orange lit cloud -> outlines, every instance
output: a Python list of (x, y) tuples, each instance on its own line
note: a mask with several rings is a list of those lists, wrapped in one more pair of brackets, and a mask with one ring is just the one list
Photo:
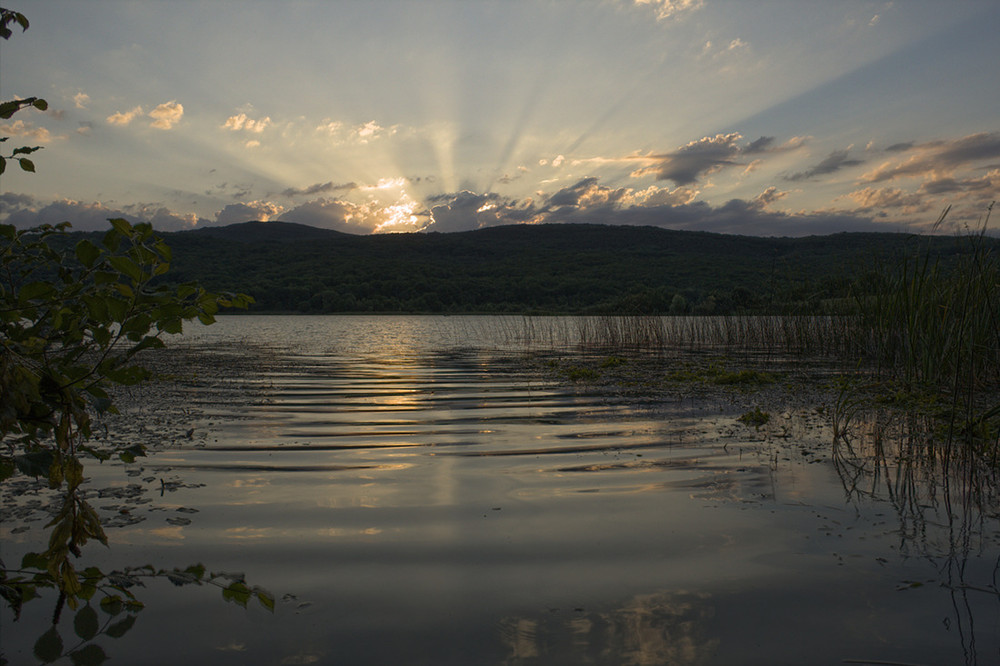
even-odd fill
[(0, 125), (0, 135), (15, 137), (28, 138), (41, 143), (48, 143), (54, 138), (49, 131), (49, 130), (43, 127), (37, 127), (32, 123), (18, 120), (11, 123)]
[(229, 117), (222, 126), (232, 131), (245, 131), (258, 134), (263, 132), (271, 123), (271, 118), (266, 116), (256, 120), (249, 118), (245, 113), (243, 113)]
[(170, 130), (180, 121), (184, 113), (183, 106), (174, 100), (161, 104), (149, 112), (148, 116), (153, 118), (152, 127), (164, 130)]
[(143, 114), (143, 110), (141, 106), (137, 106), (130, 110), (125, 112), (117, 112), (107, 117), (106, 121), (110, 124), (115, 125), (124, 126), (129, 124), (137, 117)]

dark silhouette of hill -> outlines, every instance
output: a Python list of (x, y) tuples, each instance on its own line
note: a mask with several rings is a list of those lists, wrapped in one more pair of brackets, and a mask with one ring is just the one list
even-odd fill
[[(423, 233), (361, 236), (285, 222), (247, 223), (164, 234), (174, 256), (169, 281), (197, 280), (210, 289), (242, 291), (257, 298), (256, 311), (295, 312), (547, 312), (723, 313), (753, 311), (815, 312), (843, 306), (853, 285), (862, 284), (878, 261), (886, 265), (928, 248), (945, 263), (969, 244), (962, 238), (882, 233), (848, 233), (800, 238), (770, 238), (670, 230), (653, 227), (589, 225), (516, 225), (453, 233)], [(996, 239), (985, 239), (995, 248), (1000, 244)]]
[(248, 243), (265, 242), (280, 242), (284, 243), (334, 238), (347, 235), (333, 230), (319, 228), (306, 225), (276, 221), (271, 222), (252, 221), (248, 222), (216, 227), (209, 226), (186, 231), (182, 233)]

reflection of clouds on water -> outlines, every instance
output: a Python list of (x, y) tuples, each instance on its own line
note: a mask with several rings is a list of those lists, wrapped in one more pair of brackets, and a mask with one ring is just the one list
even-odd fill
[(709, 663), (720, 642), (709, 635), (707, 625), (715, 615), (707, 594), (663, 591), (634, 597), (620, 608), (604, 612), (588, 612), (578, 609), (568, 618), (566, 613), (555, 611), (540, 617), (508, 617), (500, 622), (500, 632), (509, 653), (504, 663), (510, 666), (529, 666), (533, 664), (568, 664), (607, 663), (637, 665), (673, 664), (686, 666)]

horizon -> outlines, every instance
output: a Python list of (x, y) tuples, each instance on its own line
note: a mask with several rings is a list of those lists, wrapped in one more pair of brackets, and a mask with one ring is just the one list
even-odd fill
[[(103, 229), (111, 216), (153, 224), (160, 232), (276, 220), (356, 234), (420, 231), (450, 232), (513, 224), (570, 223), (647, 226), (738, 235), (791, 237), (850, 232), (950, 233), (980, 228), (1000, 187), (1000, 88), (988, 85), (1000, 48), (990, 27), (1000, 23), (1000, 4), (972, 1), (731, 3), (717, 0), (608, 0), (589, 2), (474, 2), (286, 3), (221, 1), (197, 4), (29, 1), (14, 3), (32, 24), (3, 43), (1, 100), (38, 96), (48, 100), (49, 111), (25, 110), (0, 124), (5, 155), (19, 145), (38, 145), (35, 174), (8, 165), (0, 193), (0, 221), (22, 227), (70, 220), (75, 231)], [(1000, 220), (989, 218), (989, 235), (1000, 233)], [(950, 213), (939, 228), (933, 225), (949, 205)]]

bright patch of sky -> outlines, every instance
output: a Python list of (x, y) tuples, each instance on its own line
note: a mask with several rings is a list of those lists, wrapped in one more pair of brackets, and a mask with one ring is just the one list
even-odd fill
[(1000, 58), (1000, 4), (989, 0), (767, 1), (704, 0), (271, 2), (216, 0), (209, 2), (8, 0), (32, 25), (0, 45), (0, 100), (39, 95), (49, 100), (49, 111), (24, 110), (0, 124), (4, 156), (17, 145), (40, 145), (34, 175), (9, 165), (0, 190), (0, 219), (22, 226), (70, 220), (77, 229), (105, 228), (108, 216), (150, 222), (164, 230), (256, 220), (285, 220), (357, 233), (467, 230), (497, 224), (560, 222), (639, 224), (755, 235), (809, 235), (848, 230), (923, 231), (949, 206), (951, 228), (978, 225), (1000, 189), (1000, 93), (994, 69)]

